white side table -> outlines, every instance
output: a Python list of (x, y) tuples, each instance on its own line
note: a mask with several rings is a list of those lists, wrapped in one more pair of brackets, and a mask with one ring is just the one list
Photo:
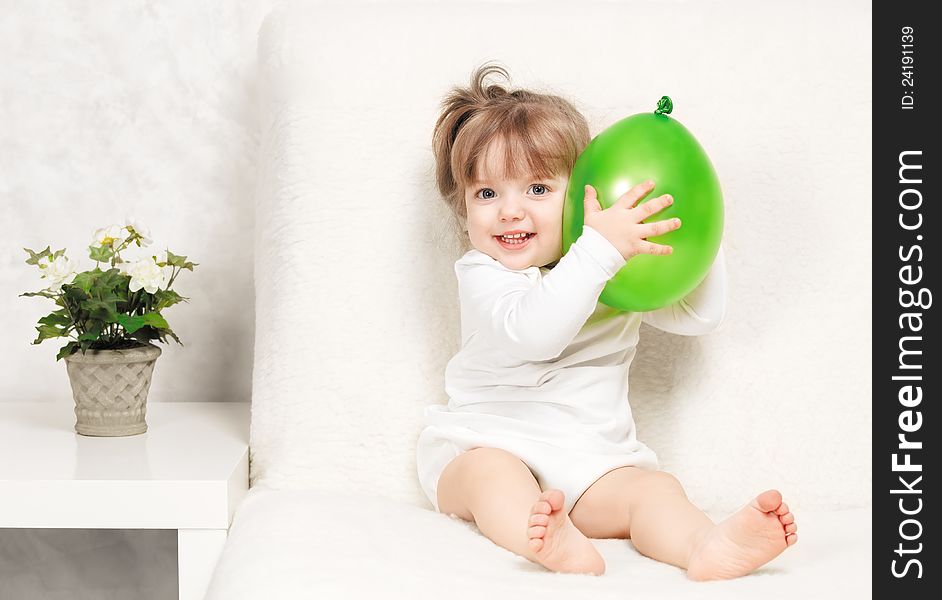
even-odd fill
[(236, 508), (248, 489), (248, 454), (249, 402), (209, 403), (148, 402), (146, 417), (148, 432), (137, 436), (110, 438), (82, 436), (74, 432), (74, 403), (0, 402), (0, 528), (160, 529), (178, 530), (179, 599), (186, 600), (203, 599), (226, 538)]

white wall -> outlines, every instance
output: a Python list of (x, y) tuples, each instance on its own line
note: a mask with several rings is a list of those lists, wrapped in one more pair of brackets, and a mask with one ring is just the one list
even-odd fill
[[(148, 401), (246, 401), (250, 399), (253, 338), (253, 197), (257, 146), (255, 55), (257, 30), (272, 0), (163, 0), (159, 2), (67, 0), (48, 2), (0, 0), (0, 224), (0, 401), (73, 402), (64, 363), (54, 359), (61, 343), (50, 339), (32, 347), (36, 320), (56, 308), (49, 299), (18, 297), (20, 293), (45, 288), (22, 248), (66, 248), (83, 270), (94, 266), (85, 252), (93, 230), (134, 214), (150, 227), (154, 241), (199, 263), (194, 273), (182, 272), (173, 287), (191, 300), (168, 309), (165, 317), (186, 346), (171, 342), (158, 360)], [(161, 532), (25, 531), (0, 530), (0, 598), (70, 598), (176, 598), (175, 536), (155, 535)]]
[(10, 2), (0, 19), (0, 124), (0, 220), (5, 228), (0, 254), (0, 401), (63, 401), (72, 398), (63, 362), (54, 360), (61, 343), (53, 339), (31, 347), (36, 320), (55, 309), (52, 300), (16, 296), (44, 287), (22, 248), (66, 248), (83, 270), (95, 266), (86, 253), (93, 230), (134, 215), (150, 227), (155, 243), (192, 258), (200, 266), (180, 274), (173, 287), (191, 301), (168, 309), (165, 317), (186, 346), (170, 343), (158, 361), (150, 395), (152, 401), (248, 401), (251, 382), (253, 326), (252, 252), (254, 160), (259, 138), (255, 122), (255, 35), (270, 2), (175, 1), (159, 2)]

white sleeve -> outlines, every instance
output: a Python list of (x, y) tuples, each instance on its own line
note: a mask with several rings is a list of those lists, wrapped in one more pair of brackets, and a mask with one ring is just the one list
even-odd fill
[(705, 334), (719, 327), (725, 318), (727, 277), (723, 249), (721, 245), (714, 262), (706, 276), (692, 292), (677, 302), (656, 310), (644, 313), (642, 321), (669, 333), (692, 336)]
[(495, 260), (463, 264), (461, 260), (455, 265), (463, 313), (473, 328), (518, 358), (532, 361), (547, 360), (557, 357), (574, 338), (597, 306), (599, 296), (604, 286), (626, 262), (620, 252), (601, 234), (589, 226), (584, 226), (583, 232), (553, 269), (535, 282), (532, 272), (509, 270)]

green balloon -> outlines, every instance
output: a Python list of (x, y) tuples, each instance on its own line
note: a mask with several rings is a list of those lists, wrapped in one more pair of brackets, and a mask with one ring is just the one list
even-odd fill
[(655, 113), (636, 114), (615, 123), (593, 139), (578, 158), (570, 175), (563, 215), (563, 253), (582, 234), (584, 219), (584, 189), (587, 184), (595, 187), (602, 210), (612, 206), (628, 189), (649, 179), (654, 181), (655, 189), (636, 205), (668, 193), (675, 199), (673, 204), (645, 219), (644, 223), (681, 218), (681, 227), (662, 235), (645, 238), (650, 242), (673, 246), (671, 255), (637, 254), (606, 285), (599, 298), (600, 302), (622, 311), (643, 312), (657, 309), (680, 300), (696, 288), (709, 271), (719, 249), (722, 236), (724, 212), (719, 180), (707, 155), (693, 135), (680, 123), (667, 115), (671, 110), (671, 100), (664, 96)]

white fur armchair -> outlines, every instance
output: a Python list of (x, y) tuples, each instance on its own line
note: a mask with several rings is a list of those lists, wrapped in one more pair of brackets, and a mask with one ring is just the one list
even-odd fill
[[(869, 196), (869, 21), (837, 6), (793, 7), (742, 2), (678, 3), (510, 3), (283, 6), (267, 17), (259, 36), (262, 149), (255, 232), (256, 338), (251, 437), (251, 489), (236, 516), (208, 597), (221, 600), (271, 598), (508, 598), (537, 593), (544, 598), (869, 597), (870, 465), (870, 271), (869, 211), (856, 203)], [(596, 541), (608, 567), (604, 577), (554, 574), (493, 544), (468, 523), (434, 512), (419, 488), (413, 452), (427, 404), (444, 402), (443, 369), (459, 343), (457, 294), (452, 265), (460, 254), (456, 232), (434, 186), (430, 137), (440, 100), (451, 85), (465, 84), (475, 65), (496, 58), (509, 69), (515, 86), (545, 89), (572, 99), (588, 118), (594, 134), (621, 117), (653, 109), (663, 93), (675, 99), (675, 113), (710, 153), (723, 185), (727, 210), (725, 242), (731, 293), (726, 323), (709, 337), (683, 338), (646, 328), (631, 376), (631, 401), (641, 438), (658, 453), (662, 468), (679, 476), (692, 500), (718, 520), (768, 487), (780, 488), (800, 523), (799, 543), (763, 569), (736, 581), (693, 583), (677, 568), (648, 559), (625, 540)], [(821, 69), (809, 40), (826, 31), (831, 61), (842, 61), (842, 69)], [(848, 99), (838, 125), (826, 108), (832, 92)]]

